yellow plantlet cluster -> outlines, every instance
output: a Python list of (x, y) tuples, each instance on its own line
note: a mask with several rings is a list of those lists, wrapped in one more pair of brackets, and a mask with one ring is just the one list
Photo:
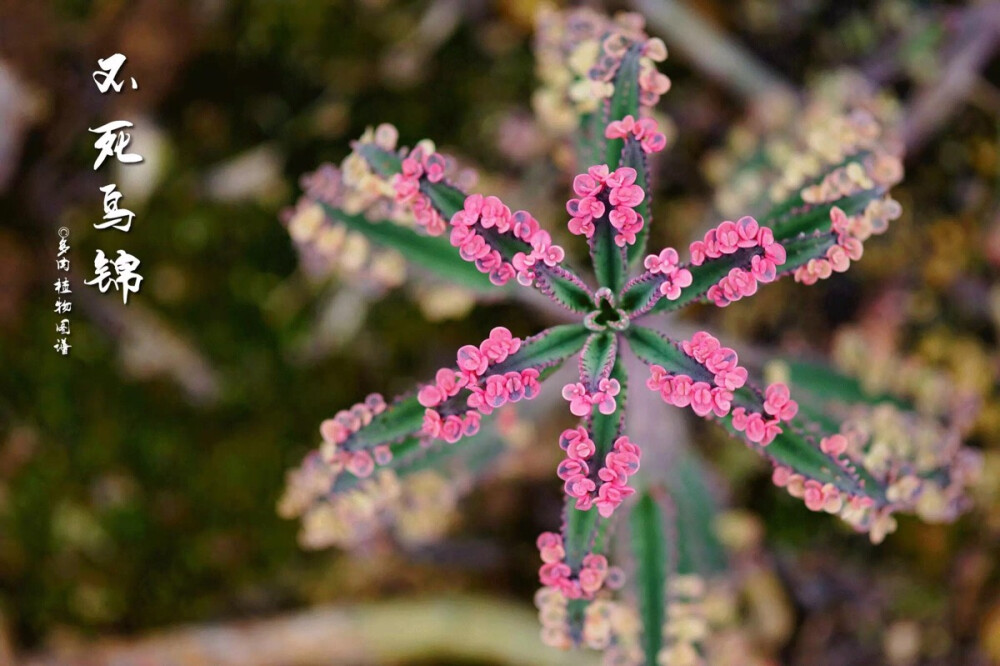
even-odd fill
[(706, 591), (706, 582), (702, 577), (688, 574), (675, 576), (669, 579), (667, 586), (668, 597), (671, 601), (667, 608), (668, 615), (663, 627), (663, 646), (657, 658), (657, 663), (661, 666), (702, 666), (706, 663), (703, 657), (701, 645), (708, 637), (709, 628), (703, 604)]
[(315, 501), (328, 492), (330, 485), (326, 485), (329, 474), (300, 468), (289, 475), (286, 493), (279, 505), (279, 511), (283, 517), (302, 516), (301, 545), (306, 548), (320, 549), (332, 546), (352, 548), (389, 529), (400, 542), (411, 544), (427, 543), (439, 538), (452, 524), (458, 499), (467, 488), (468, 480), (462, 477), (447, 477), (433, 470), (423, 470), (400, 478), (393, 470), (380, 470), (348, 491), (328, 496), (325, 501)]
[(705, 162), (705, 174), (716, 187), (716, 205), (724, 215), (741, 214), (800, 195), (806, 203), (830, 202), (861, 191), (877, 190), (883, 192), (902, 179), (902, 144), (893, 134), (899, 115), (897, 103), (887, 96), (874, 94), (861, 77), (841, 72), (827, 75), (816, 82), (801, 110), (785, 99), (772, 100), (748, 121), (732, 131), (726, 147), (710, 155)]
[(643, 56), (640, 60), (640, 81), (659, 80), (659, 87), (663, 89), (665, 78), (656, 71), (656, 64), (667, 57), (666, 47), (659, 38), (650, 39), (644, 31), (644, 17), (633, 13), (620, 13), (611, 18), (586, 8), (563, 11), (547, 8), (538, 13), (535, 39), (536, 73), (541, 85), (534, 93), (532, 101), (534, 109), (543, 126), (557, 135), (567, 135), (577, 128), (581, 115), (597, 112), (614, 91), (613, 77), (615, 69), (625, 51), (634, 43), (643, 44)]
[[(937, 523), (955, 520), (964, 507), (966, 489), (977, 481), (981, 468), (981, 457), (974, 450), (962, 447), (960, 435), (954, 429), (943, 426), (933, 419), (902, 410), (887, 402), (874, 407), (857, 407), (842, 429), (849, 442), (848, 455), (861, 461), (876, 477), (887, 481), (887, 498), (893, 511), (913, 512), (926, 522)], [(889, 532), (894, 523), (890, 517), (860, 515), (845, 517), (851, 523), (855, 517), (862, 525), (866, 520), (881, 521)]]

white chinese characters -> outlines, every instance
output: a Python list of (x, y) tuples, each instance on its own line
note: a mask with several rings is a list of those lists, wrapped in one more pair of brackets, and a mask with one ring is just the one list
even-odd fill
[(122, 250), (118, 250), (118, 256), (112, 261), (108, 259), (102, 250), (98, 250), (94, 262), (95, 277), (83, 284), (96, 286), (103, 294), (112, 286), (123, 294), (123, 303), (127, 304), (129, 293), (138, 293), (143, 277), (135, 272), (141, 262), (137, 258)]
[[(72, 308), (72, 302), (62, 297), (72, 294), (69, 278), (62, 276), (56, 279), (54, 283), (54, 290), (57, 296), (54, 307), (54, 314), (65, 314), (70, 312)], [(68, 273), (70, 269), (70, 259), (66, 256), (71, 248), (68, 243), (69, 231), (67, 227), (61, 227), (58, 231), (59, 240), (57, 249), (56, 264), (57, 276)], [(68, 355), (71, 346), (67, 340), (71, 330), (69, 318), (63, 317), (58, 320), (55, 329), (58, 336), (53, 347), (60, 355)]]
[[(112, 260), (105, 251), (98, 249), (94, 261), (94, 277), (83, 282), (88, 286), (96, 287), (103, 294), (113, 287), (122, 296), (123, 304), (127, 305), (129, 294), (139, 292), (143, 277), (138, 272), (141, 261), (124, 250), (119, 249)], [(109, 158), (122, 164), (134, 164), (144, 161), (142, 156), (129, 150), (132, 122), (125, 120), (115, 120), (88, 130), (99, 136), (93, 146), (98, 152), (93, 167), (96, 172)], [(111, 229), (127, 233), (131, 228), (136, 213), (120, 205), (123, 195), (117, 188), (116, 182), (99, 187), (103, 197), (103, 218), (93, 226), (100, 231)], [(122, 53), (116, 53), (108, 57), (97, 60), (99, 69), (93, 72), (93, 79), (101, 95), (111, 91), (118, 93), (122, 91), (125, 83), (117, 78), (127, 59)], [(130, 77), (132, 90), (139, 88), (136, 80)]]

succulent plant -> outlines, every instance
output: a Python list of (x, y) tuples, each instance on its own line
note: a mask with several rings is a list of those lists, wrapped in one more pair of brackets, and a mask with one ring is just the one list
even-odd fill
[[(537, 596), (545, 643), (561, 647), (583, 644), (602, 649), (616, 663), (695, 663), (704, 657), (705, 619), (698, 616), (698, 600), (725, 563), (725, 553), (712, 535), (698, 466), (681, 462), (668, 478), (636, 477), (647, 442), (632, 440), (624, 414), (629, 392), (653, 391), (665, 402), (715, 422), (773, 465), (773, 481), (814, 511), (836, 514), (877, 543), (894, 529), (896, 512), (913, 512), (928, 520), (951, 520), (963, 505), (962, 491), (976, 463), (952, 436), (914, 422), (901, 401), (867, 393), (855, 381), (816, 364), (782, 363), (769, 384), (754, 379), (735, 351), (704, 330), (687, 339), (672, 339), (649, 323), (653, 315), (704, 302), (723, 308), (786, 276), (806, 285), (846, 270), (863, 256), (863, 243), (899, 216), (900, 208), (887, 191), (902, 178), (901, 150), (882, 109), (852, 95), (792, 119), (786, 142), (772, 141), (745, 159), (771, 169), (729, 199), (755, 211), (720, 223), (690, 244), (685, 257), (673, 247), (648, 253), (652, 193), (650, 159), (667, 144), (650, 112), (670, 85), (655, 65), (667, 57), (663, 41), (645, 35), (641, 18), (630, 14), (608, 19), (585, 9), (545, 15), (539, 40), (544, 85), (535, 101), (548, 122), (573, 134), (578, 170), (566, 208), (568, 234), (586, 238), (590, 270), (573, 268), (565, 250), (530, 212), (510, 209), (497, 197), (471, 193), (455, 177), (454, 161), (428, 141), (400, 149), (395, 128), (383, 124), (365, 133), (339, 169), (327, 166), (305, 181), (306, 194), (288, 222), (294, 236), (308, 240), (321, 225), (336, 225), (464, 287), (537, 290), (576, 320), (521, 339), (496, 326), (485, 340), (458, 348), (455, 361), (410, 393), (388, 401), (375, 394), (321, 423), (322, 444), (291, 475), (282, 513), (303, 516), (303, 543), (312, 547), (351, 543), (385, 522), (406, 528), (399, 516), (427, 495), (430, 506), (454, 505), (458, 491), (491, 468), (502, 449), (507, 406), (536, 398), (556, 368), (577, 357), (577, 376), (560, 389), (579, 425), (562, 432), (557, 445), (566, 453), (556, 472), (566, 492), (561, 531), (539, 535), (541, 590)], [(613, 524), (628, 546), (629, 574), (609, 561)], [(640, 377), (629, 377), (624, 359), (627, 349), (649, 367)]]

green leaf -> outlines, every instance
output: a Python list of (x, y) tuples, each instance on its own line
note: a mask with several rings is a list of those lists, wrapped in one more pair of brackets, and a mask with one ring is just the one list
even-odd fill
[(387, 179), (396, 174), (401, 172), (402, 167), (401, 164), (402, 160), (396, 152), (384, 150), (372, 143), (360, 143), (355, 145), (356, 150), (369, 164), (374, 171), (382, 177)]
[(594, 309), (593, 297), (586, 285), (573, 274), (558, 267), (545, 267), (539, 269), (536, 280), (536, 285), (540, 291), (569, 309), (579, 313), (587, 313)]
[(580, 356), (580, 379), (589, 388), (596, 388), (599, 381), (609, 376), (617, 358), (617, 336), (609, 330), (592, 334), (588, 339)]
[(372, 421), (353, 435), (347, 442), (347, 448), (354, 450), (369, 448), (382, 444), (396, 441), (421, 430), (425, 409), (417, 400), (416, 394), (401, 399), (389, 405), (385, 411), (374, 417)]
[[(506, 449), (506, 445), (491, 428), (484, 426), (479, 433), (462, 439), (458, 442), (451, 444), (440, 441), (433, 442), (430, 447), (423, 445), (418, 437), (408, 437), (401, 441), (389, 445), (394, 457), (387, 465), (379, 465), (377, 469), (392, 469), (400, 479), (423, 470), (433, 469), (447, 475), (455, 475), (463, 473), (477, 473), (487, 469)], [(346, 471), (338, 476), (332, 492), (337, 493), (347, 492), (363, 481)]]
[(330, 219), (345, 225), (348, 229), (362, 234), (374, 244), (396, 251), (409, 260), (427, 270), (458, 285), (479, 291), (487, 291), (497, 289), (485, 274), (479, 272), (472, 263), (463, 260), (445, 237), (434, 237), (419, 233), (414, 229), (402, 226), (389, 221), (372, 222), (362, 215), (351, 215), (325, 203), (319, 202), (324, 212)]
[(631, 349), (644, 363), (660, 365), (672, 373), (689, 375), (697, 381), (711, 381), (714, 376), (695, 360), (683, 352), (678, 344), (655, 330), (640, 326), (632, 326), (624, 332)]
[(566, 552), (566, 562), (574, 571), (578, 571), (584, 557), (591, 552), (598, 533), (598, 524), (601, 519), (595, 506), (585, 511), (575, 508), (575, 499), (567, 497), (564, 510), (564, 545)]
[[(594, 268), (599, 284), (610, 289), (614, 293), (619, 293), (624, 283), (626, 272), (626, 251), (614, 243), (615, 230), (608, 219), (609, 208), (605, 215), (595, 222), (595, 231), (589, 243)], [(638, 118), (638, 84), (640, 49), (636, 45), (627, 52), (614, 79), (614, 92), (608, 103), (608, 118), (604, 119), (604, 125), (613, 120), (619, 120), (628, 114)], [(625, 143), (620, 139), (606, 140), (606, 161), (610, 170), (614, 171), (619, 165)], [(604, 127), (601, 127), (599, 136), (603, 138)]]
[(609, 205), (604, 216), (594, 220), (595, 231), (593, 235), (589, 240), (590, 253), (596, 276), (600, 286), (609, 288), (613, 293), (619, 293), (624, 283), (626, 272), (626, 253), (624, 248), (616, 246), (614, 239), (616, 232), (609, 219), (609, 214), (612, 209)]
[(603, 110), (581, 114), (576, 140), (577, 172), (583, 172), (590, 166), (604, 163), (605, 149), (604, 129), (606, 125)]
[[(782, 425), (783, 431), (766, 448), (747, 441), (749, 447), (778, 464), (787, 466), (809, 478), (825, 483), (832, 483), (844, 492), (871, 497), (879, 506), (885, 503), (884, 487), (870, 473), (859, 467), (850, 471), (844, 469), (818, 448), (818, 441), (823, 435), (833, 434), (833, 430), (820, 423), (808, 423), (801, 417)], [(711, 382), (712, 378), (706, 369), (689, 357), (673, 342), (649, 328), (634, 326), (625, 332), (630, 348), (645, 363), (661, 365), (670, 372), (687, 374), (696, 380)], [(760, 393), (748, 385), (734, 393), (733, 408), (740, 407), (752, 412), (762, 412), (763, 399)], [(732, 414), (719, 420), (730, 433), (745, 441), (743, 435), (732, 427)]]
[[(692, 274), (692, 285), (684, 289), (676, 301), (660, 297), (658, 290), (659, 281), (651, 276), (645, 276), (641, 279), (633, 281), (624, 291), (620, 306), (631, 315), (669, 311), (674, 311), (702, 299), (711, 287), (716, 284), (735, 267), (744, 265), (746, 261), (745, 254), (739, 252), (732, 255), (725, 255), (716, 259), (708, 259), (700, 266), (687, 265)], [(832, 233), (817, 232), (811, 235), (801, 235), (782, 241), (787, 256), (786, 261), (779, 269), (782, 275), (787, 275), (813, 258), (825, 255), (826, 250), (836, 242)]]
[(467, 196), (464, 192), (444, 182), (432, 183), (428, 181), (421, 181), (421, 191), (426, 194), (435, 208), (445, 220), (451, 220), (455, 213), (464, 208), (464, 202)]
[[(567, 553), (567, 562), (575, 571), (583, 557), (590, 552), (600, 552), (603, 548), (603, 539), (598, 538), (607, 527), (608, 521), (601, 518), (595, 506), (585, 512), (574, 508), (575, 499), (567, 498), (564, 513), (564, 526), (563, 533), (564, 543)], [(592, 415), (587, 419), (587, 429), (595, 445), (596, 450), (592, 458), (596, 461), (603, 461), (621, 431), (621, 425), (627, 391), (626, 371), (619, 355), (610, 374), (622, 384), (622, 389), (617, 399), (616, 411), (609, 415), (600, 414), (595, 408)]]
[[(503, 361), (490, 367), (489, 374), (523, 370), (528, 368), (551, 369), (579, 351), (584, 344), (590, 332), (582, 325), (569, 324), (553, 327), (524, 340), (519, 350)], [(349, 439), (347, 445), (349, 449), (356, 450), (393, 442), (417, 433), (422, 427), (425, 408), (419, 404), (416, 395), (410, 395), (395, 402)], [(452, 400), (463, 400), (462, 396), (458, 396)]]
[[(786, 466), (809, 479), (813, 479), (822, 483), (831, 483), (840, 490), (849, 494), (869, 497), (879, 506), (886, 505), (885, 486), (860, 465), (852, 466), (849, 470), (838, 465), (834, 459), (819, 449), (819, 439), (837, 432), (828, 423), (807, 421), (805, 414), (801, 414), (791, 422), (781, 423), (783, 432), (765, 447), (749, 442), (748, 446), (776, 464)], [(734, 393), (733, 407), (743, 407), (749, 411), (762, 412), (762, 397), (757, 391), (744, 387)], [(746, 441), (744, 437), (732, 427), (732, 418), (730, 414), (720, 420), (731, 434)]]
[[(636, 44), (630, 48), (624, 57), (614, 79), (614, 91), (609, 102), (608, 118), (604, 120), (604, 127), (600, 127), (600, 136), (603, 137), (605, 128), (611, 121), (621, 120), (627, 115), (632, 115), (634, 119), (639, 119), (639, 84), (638, 80), (640, 68), (641, 44)], [(607, 140), (606, 149), (606, 158), (609, 169), (613, 171), (618, 167), (624, 144), (622, 139)]]
[(615, 359), (610, 376), (619, 381), (622, 389), (616, 399), (616, 410), (610, 414), (602, 414), (595, 406), (589, 418), (588, 428), (596, 450), (593, 456), (593, 460), (603, 462), (607, 454), (611, 452), (614, 442), (621, 434), (628, 389), (628, 377), (620, 354)]
[(517, 352), (509, 356), (506, 360), (491, 367), (488, 373), (493, 374), (534, 368), (553, 366), (559, 364), (575, 354), (583, 347), (590, 333), (582, 324), (566, 324), (549, 328), (543, 332), (525, 339)]
[(890, 402), (901, 408), (907, 409), (912, 407), (907, 402), (889, 394), (875, 394), (868, 392), (857, 378), (846, 375), (831, 366), (821, 363), (789, 359), (779, 360), (787, 368), (794, 397), (802, 404), (800, 396), (803, 391), (822, 404), (831, 401), (838, 401), (849, 404), (862, 403), (872, 405)]
[(642, 495), (629, 514), (629, 527), (632, 553), (636, 563), (635, 582), (642, 625), (642, 636), (641, 641), (647, 666), (656, 666), (658, 656), (662, 646), (662, 634), (666, 616), (666, 585), (669, 568), (670, 552), (668, 545), (663, 511), (649, 491)]
[[(542, 265), (537, 267), (539, 290), (549, 295), (569, 309), (579, 312), (586, 312), (592, 309), (592, 298), (585, 284), (571, 271), (564, 267), (552, 268)], [(427, 196), (438, 213), (446, 220), (450, 220), (463, 206), (467, 194), (445, 182), (434, 183), (424, 180), (420, 185), (421, 191)], [(401, 161), (396, 154), (382, 149), (372, 144), (361, 144), (357, 149), (379, 175), (388, 178), (401, 171)], [(488, 241), (509, 262), (518, 251), (527, 253), (532, 250), (528, 244), (508, 234), (500, 234), (491, 229), (478, 230)]]
[(708, 578), (725, 571), (728, 566), (726, 552), (715, 531), (715, 523), (719, 508), (711, 491), (705, 465), (694, 453), (680, 446), (666, 483), (672, 501), (676, 508), (675, 522), (677, 561), (676, 571), (680, 574), (695, 574)]
[(774, 232), (776, 240), (784, 241), (800, 234), (811, 234), (815, 232), (831, 232), (830, 211), (835, 207), (839, 207), (849, 216), (856, 215), (862, 212), (872, 200), (880, 198), (885, 192), (881, 189), (873, 189), (841, 198), (835, 201), (821, 204), (807, 204), (801, 203), (782, 213), (773, 211), (759, 223), (762, 225), (771, 227)]

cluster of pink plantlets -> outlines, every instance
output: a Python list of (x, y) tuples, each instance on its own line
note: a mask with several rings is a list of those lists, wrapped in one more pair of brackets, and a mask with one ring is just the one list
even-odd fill
[(407, 206), (413, 214), (416, 224), (423, 228), (429, 235), (440, 235), (446, 231), (446, 223), (427, 195), (421, 192), (420, 180), (423, 176), (429, 182), (441, 182), (445, 176), (446, 159), (438, 152), (426, 152), (419, 147), (402, 160), (400, 173), (395, 175), (392, 180), (396, 202)]
[(614, 239), (619, 247), (636, 244), (636, 234), (643, 229), (644, 219), (634, 209), (644, 200), (645, 194), (641, 186), (635, 184), (638, 172), (632, 167), (621, 167), (611, 172), (606, 164), (590, 166), (586, 173), (578, 174), (573, 181), (573, 190), (580, 198), (569, 199), (565, 208), (572, 218), (567, 225), (571, 233), (591, 239), (595, 230), (595, 221), (607, 216), (610, 224), (617, 232)]
[(568, 599), (593, 599), (595, 595), (604, 585), (610, 573), (607, 559), (603, 555), (591, 554), (584, 557), (579, 570), (575, 572), (565, 561), (566, 553), (561, 535), (551, 532), (543, 532), (538, 538), (536, 543), (543, 563), (539, 575), (543, 586), (557, 590)]
[(849, 270), (850, 262), (859, 260), (863, 253), (863, 242), (874, 233), (880, 233), (887, 228), (888, 219), (895, 219), (901, 213), (898, 204), (892, 203), (896, 205), (884, 206), (880, 205), (872, 206), (859, 215), (849, 217), (836, 205), (830, 211), (831, 229), (837, 240), (827, 251), (825, 256), (812, 259), (796, 271), (794, 279), (805, 284), (812, 284), (821, 279), (827, 279), (835, 272), (841, 273)]
[(707, 260), (740, 253), (745, 257), (743, 263), (749, 263), (749, 267), (736, 266), (716, 284), (709, 289), (707, 297), (718, 306), (722, 307), (756, 293), (758, 283), (773, 282), (777, 276), (777, 268), (786, 262), (786, 251), (780, 243), (775, 242), (772, 229), (758, 225), (756, 219), (745, 215), (736, 222), (726, 221), (707, 232), (703, 240), (690, 243), (691, 265), (700, 266)]
[[(463, 209), (454, 214), (451, 220), (452, 229), (450, 243), (459, 249), (460, 256), (467, 261), (474, 262), (479, 271), (488, 275), (494, 284), (502, 286), (514, 276), (523, 285), (532, 285), (537, 277), (536, 266), (557, 267), (564, 257), (566, 252), (558, 245), (553, 244), (550, 234), (541, 228), (537, 220), (526, 211), (513, 212), (496, 197), (474, 194), (465, 199)], [(510, 261), (505, 261), (499, 250), (494, 247), (497, 243), (496, 237), (491, 239), (491, 231), (496, 234), (508, 236), (526, 243), (531, 249), (516, 252)]]
[(638, 78), (639, 93), (638, 98), (639, 104), (646, 107), (654, 107), (659, 101), (661, 96), (669, 90), (671, 84), (669, 78), (658, 71), (653, 63), (665, 61), (668, 52), (663, 41), (657, 38), (641, 40), (637, 43), (636, 37), (640, 35), (643, 27), (641, 18), (633, 22), (633, 34), (616, 31), (605, 37), (601, 44), (601, 52), (596, 64), (588, 71), (591, 79), (608, 83), (613, 81), (629, 51), (636, 48), (644, 60), (640, 60)]
[(617, 379), (601, 378), (597, 383), (596, 389), (591, 390), (582, 382), (569, 383), (562, 388), (562, 395), (570, 404), (570, 411), (573, 415), (582, 417), (590, 414), (593, 408), (597, 408), (600, 413), (607, 415), (614, 413), (617, 407), (616, 396), (621, 392), (621, 386)]
[[(564, 490), (568, 496), (575, 499), (575, 508), (585, 511), (596, 505), (601, 516), (610, 517), (616, 508), (628, 497), (634, 493), (634, 489), (628, 486), (628, 479), (639, 470), (641, 450), (624, 435), (616, 439), (610, 452), (606, 455), (603, 467), (592, 467), (596, 446), (585, 428), (579, 427), (565, 430), (560, 437), (560, 447), (566, 451), (566, 456), (557, 469), (557, 476), (564, 481)], [(598, 488), (597, 481), (601, 482)]]
[(350, 451), (342, 447), (352, 435), (371, 423), (374, 417), (384, 412), (386, 408), (386, 402), (380, 394), (372, 393), (363, 402), (357, 403), (348, 409), (339, 411), (335, 416), (322, 422), (320, 429), (325, 445), (322, 451), (324, 459), (330, 463), (342, 466), (359, 478), (367, 477), (372, 473), (377, 457), (380, 464), (386, 464), (392, 460), (388, 447), (377, 447), (371, 454), (367, 451)]
[[(900, 214), (885, 192), (898, 180), (897, 157), (881, 144), (880, 128), (859, 116), (836, 126), (848, 145), (865, 149), (862, 156), (822, 146), (824, 155), (847, 163), (816, 174), (796, 173), (784, 182), (786, 199), (766, 214), (723, 222), (690, 245), (690, 261), (683, 265), (673, 247), (646, 255), (652, 191), (649, 160), (666, 142), (648, 112), (670, 83), (653, 65), (667, 55), (662, 43), (643, 34), (641, 20), (625, 15), (610, 23), (585, 10), (569, 13), (551, 36), (552, 57), (566, 61), (552, 79), (580, 113), (579, 124), (590, 144), (580, 147), (572, 197), (566, 205), (569, 232), (587, 238), (591, 271), (578, 274), (564, 250), (528, 211), (511, 211), (499, 198), (469, 193), (445, 174), (451, 161), (423, 143), (412, 151), (378, 140), (359, 141), (347, 161), (368, 192), (386, 192), (416, 220), (417, 232), (396, 242), (404, 248), (407, 239), (450, 259), (457, 247), (458, 266), (477, 278), (486, 273), (496, 286), (514, 282), (540, 291), (576, 320), (521, 339), (499, 326), (480, 345), (459, 348), (455, 366), (438, 369), (434, 380), (375, 414), (336, 419), (330, 434), (340, 452), (333, 461), (358, 478), (376, 472), (416, 473), (425, 455), (441, 462), (470, 449), (489, 435), (493, 410), (537, 396), (548, 373), (578, 355), (578, 376), (561, 388), (578, 425), (564, 430), (558, 442), (566, 457), (556, 467), (565, 495), (562, 532), (545, 532), (537, 542), (542, 557), (540, 606), (546, 641), (558, 646), (624, 644), (627, 631), (609, 628), (601, 614), (609, 611), (616, 576), (607, 561), (609, 522), (625, 512), (644, 549), (638, 579), (657, 567), (662, 588), (670, 531), (657, 524), (657, 497), (635, 477), (643, 452), (629, 437), (624, 416), (628, 385), (623, 346), (651, 368), (647, 386), (670, 404), (716, 421), (774, 466), (773, 480), (812, 509), (836, 513), (877, 541), (893, 528), (893, 512), (919, 509), (920, 493), (936, 493), (936, 516), (956, 512), (966, 473), (948, 468), (943, 454), (925, 457), (915, 447), (909, 459), (887, 465), (884, 452), (856, 432), (810, 420), (784, 381), (756, 384), (733, 350), (704, 330), (687, 340), (675, 340), (651, 328), (643, 318), (703, 301), (724, 306), (756, 293), (759, 286), (792, 274), (802, 283), (843, 268), (861, 256), (860, 243)], [(320, 506), (353, 479), (317, 471), (314, 456), (298, 477), (311, 486), (296, 496), (295, 509), (309, 516), (329, 517)], [(645, 648), (657, 655), (662, 621), (654, 628), (644, 627)], [(451, 235), (438, 246), (426, 243), (451, 226)], [(381, 489), (369, 484), (364, 503)]]
[(666, 146), (666, 136), (659, 129), (657, 122), (651, 118), (643, 118), (636, 120), (632, 115), (627, 115), (622, 120), (609, 123), (605, 131), (605, 139), (620, 139), (637, 141), (645, 154), (652, 154), (663, 150)]
[(683, 288), (691, 286), (693, 279), (691, 271), (680, 266), (678, 253), (673, 247), (663, 248), (660, 253), (647, 256), (644, 261), (644, 266), (650, 276), (659, 276), (660, 283), (658, 288), (660, 295), (670, 300), (675, 300), (679, 298)]
[[(488, 367), (502, 363), (521, 347), (521, 339), (512, 336), (508, 328), (497, 326), (479, 346), (465, 345), (457, 353), (457, 371), (451, 368), (443, 368), (437, 371), (434, 383), (423, 386), (417, 394), (418, 401), (425, 409), (421, 433), (428, 438), (438, 438), (451, 444), (466, 436), (472, 436), (479, 431), (481, 417), (509, 403), (516, 403), (523, 399), (529, 400), (537, 396), (539, 391), (539, 371), (533, 368), (487, 375)], [(458, 395), (463, 389), (469, 392), (465, 405), (449, 403), (450, 399)]]
[(776, 383), (768, 386), (765, 392), (765, 398), (762, 412), (749, 411), (743, 407), (738, 407), (733, 410), (731, 424), (736, 431), (744, 433), (747, 439), (762, 446), (766, 446), (772, 442), (776, 436), (782, 433), (781, 422), (791, 422), (798, 412), (798, 404), (791, 399), (788, 387), (782, 383)]

